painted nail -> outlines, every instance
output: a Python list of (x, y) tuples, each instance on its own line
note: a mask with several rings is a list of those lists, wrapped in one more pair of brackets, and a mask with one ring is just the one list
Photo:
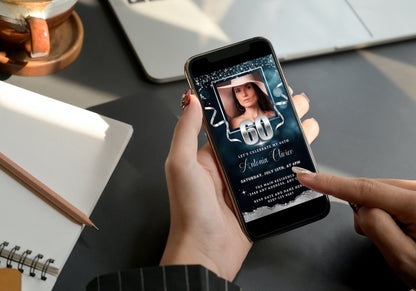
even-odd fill
[(299, 94), (303, 96), (307, 99), (308, 103), (310, 103), (310, 100), (306, 94), (307, 93), (305, 93), (303, 92)]
[(361, 205), (353, 203), (349, 203), (350, 207), (352, 208), (354, 212), (358, 214), (358, 212), (361, 207)]
[(314, 174), (314, 173), (306, 169), (299, 167), (292, 167), (292, 171), (297, 174)]
[(181, 100), (181, 104), (180, 104), (183, 110), (186, 106), (188, 106), (190, 102), (190, 99), (191, 89), (189, 89), (182, 95)]

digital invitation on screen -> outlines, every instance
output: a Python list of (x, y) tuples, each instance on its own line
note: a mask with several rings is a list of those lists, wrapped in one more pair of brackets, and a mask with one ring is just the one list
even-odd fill
[(238, 205), (246, 223), (321, 196), (323, 195), (310, 190), (299, 183), (291, 169), (294, 165), (309, 169), (314, 169), (313, 165), (286, 92), (272, 55), (268, 55), (204, 75), (195, 78), (195, 86), (198, 93), (210, 127), (222, 158), (222, 165), (229, 179), (232, 190), (235, 193)]

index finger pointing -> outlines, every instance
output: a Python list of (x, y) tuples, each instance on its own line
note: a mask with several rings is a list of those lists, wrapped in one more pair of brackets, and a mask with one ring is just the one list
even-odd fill
[(416, 206), (415, 197), (416, 193), (407, 189), (380, 182), (375, 179), (361, 178), (346, 178), (320, 173), (315, 174), (298, 174), (299, 181), (304, 185), (316, 191), (336, 197), (343, 200), (373, 208), (379, 208), (383, 209), (391, 214), (395, 215), (414, 210)]

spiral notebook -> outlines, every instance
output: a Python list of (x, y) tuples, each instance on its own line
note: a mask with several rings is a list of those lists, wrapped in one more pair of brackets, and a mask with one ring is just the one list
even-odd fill
[[(0, 151), (86, 214), (90, 215), (131, 137), (133, 129), (130, 125), (91, 112), (17, 87), (0, 81)], [(52, 290), (57, 278), (82, 231), (82, 226), (70, 220), (30, 191), (0, 168), (0, 268), (13, 268), (22, 270), (22, 291)]]

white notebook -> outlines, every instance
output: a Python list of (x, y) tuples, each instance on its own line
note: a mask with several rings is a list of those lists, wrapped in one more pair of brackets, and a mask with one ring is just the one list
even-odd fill
[[(86, 214), (90, 215), (130, 139), (133, 131), (132, 126), (94, 113), (20, 88), (0, 81), (0, 151)], [(22, 291), (52, 290), (57, 278), (82, 231), (82, 227), (60, 213), (6, 173), (0, 167), (0, 268), (7, 267), (7, 263), (14, 268), (23, 268)], [(14, 248), (19, 245), (20, 249)], [(31, 254), (26, 253), (30, 250)]]

